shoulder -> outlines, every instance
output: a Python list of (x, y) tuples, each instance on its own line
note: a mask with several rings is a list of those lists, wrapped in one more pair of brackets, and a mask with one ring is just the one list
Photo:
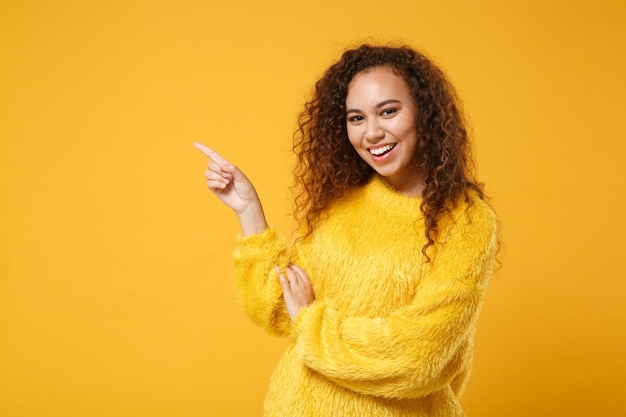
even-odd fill
[(438, 241), (444, 245), (448, 242), (454, 241), (456, 245), (489, 248), (497, 244), (498, 222), (497, 217), (495, 212), (488, 202), (481, 198), (477, 192), (470, 189), (458, 199), (449, 216), (446, 216), (442, 221), (439, 228), (440, 234)]
[(435, 245), (431, 249), (433, 263), (429, 266), (431, 273), (442, 273), (448, 278), (453, 278), (474, 285), (478, 281), (486, 282), (492, 270), (499, 243), (498, 238), (498, 223), (496, 215), (491, 206), (474, 191), (468, 190), (458, 201), (450, 213), (440, 223)]
[(496, 227), (497, 221), (497, 217), (495, 212), (489, 203), (479, 196), (479, 194), (474, 190), (470, 189), (466, 191), (465, 195), (461, 197), (453, 210), (453, 217), (457, 223), (466, 224), (477, 223), (477, 226), (483, 226), (491, 229)]

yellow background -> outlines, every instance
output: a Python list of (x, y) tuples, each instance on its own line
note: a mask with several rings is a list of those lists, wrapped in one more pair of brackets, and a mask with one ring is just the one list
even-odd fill
[(237, 221), (204, 187), (204, 157), (191, 146), (196, 139), (207, 143), (235, 162), (254, 180), (270, 220), (284, 234), (290, 233), (290, 143), (297, 113), (314, 81), (345, 47), (366, 40), (403, 40), (427, 52), (450, 75), (464, 102), (477, 140), (479, 171), (503, 223), (503, 269), (493, 278), (479, 324), (474, 373), (462, 402), (469, 416), (625, 416), (626, 347), (624, 154), (626, 150), (624, 119), (626, 9), (623, 1), (354, 1), (9, 1), (3, 0), (0, 11), (0, 416), (260, 416), (267, 380), (285, 344), (249, 324), (234, 298), (229, 278)]

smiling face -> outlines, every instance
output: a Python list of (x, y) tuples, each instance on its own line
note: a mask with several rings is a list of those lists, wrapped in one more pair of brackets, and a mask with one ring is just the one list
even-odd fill
[(416, 170), (412, 161), (418, 139), (416, 127), (416, 108), (408, 86), (402, 77), (396, 74), (389, 67), (379, 67), (356, 74), (349, 85), (346, 100), (346, 118), (348, 139), (361, 158), (397, 190), (409, 196), (420, 196), (423, 189), (421, 177)]

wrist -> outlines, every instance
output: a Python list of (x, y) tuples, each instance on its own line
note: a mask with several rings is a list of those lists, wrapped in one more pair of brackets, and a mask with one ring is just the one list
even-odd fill
[(247, 207), (240, 213), (238, 213), (238, 217), (241, 228), (241, 232), (242, 236), (245, 236), (259, 233), (267, 229), (267, 224), (262, 206), (259, 201), (259, 203), (252, 204)]

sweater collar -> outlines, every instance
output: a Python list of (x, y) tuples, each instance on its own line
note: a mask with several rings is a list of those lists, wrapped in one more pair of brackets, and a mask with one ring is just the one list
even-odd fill
[(423, 201), (421, 197), (409, 197), (399, 192), (390, 185), (379, 174), (373, 174), (365, 187), (365, 191), (368, 201), (384, 209), (400, 213), (409, 214), (413, 216), (420, 212), (420, 206)]

